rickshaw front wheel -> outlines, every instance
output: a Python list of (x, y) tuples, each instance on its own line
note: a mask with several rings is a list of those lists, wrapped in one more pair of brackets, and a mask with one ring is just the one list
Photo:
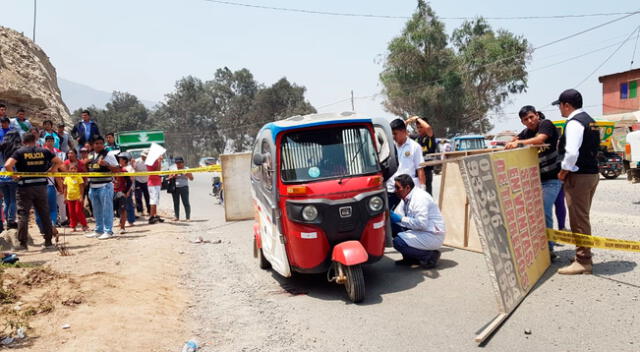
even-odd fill
[(349, 298), (352, 302), (357, 303), (362, 302), (365, 296), (365, 285), (363, 272), (361, 264), (350, 266), (345, 266), (341, 264), (343, 270), (346, 277), (346, 281), (344, 283), (347, 294)]

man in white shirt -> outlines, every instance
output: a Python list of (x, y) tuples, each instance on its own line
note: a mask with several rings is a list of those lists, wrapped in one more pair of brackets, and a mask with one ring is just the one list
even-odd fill
[[(564, 91), (553, 105), (558, 105), (562, 116), (568, 118), (564, 133), (560, 139), (558, 150), (559, 154), (564, 156), (561, 165), (561, 170), (558, 174), (558, 179), (564, 182), (564, 190), (569, 212), (571, 231), (577, 233), (591, 235), (591, 229), (589, 215), (591, 205), (599, 180), (599, 173), (597, 156), (600, 142), (600, 135), (594, 121), (587, 113), (582, 110), (583, 102), (581, 94), (577, 90), (569, 89)], [(591, 247), (577, 247), (575, 261), (568, 266), (559, 269), (557, 273), (567, 275), (588, 274), (592, 272)]]
[(391, 212), (391, 219), (395, 236), (393, 243), (394, 248), (403, 255), (403, 259), (396, 262), (397, 265), (410, 265), (419, 264), (426, 269), (434, 269), (440, 257), (438, 249), (442, 246), (445, 235), (445, 224), (438, 207), (431, 196), (425, 191), (414, 186), (413, 180), (409, 175), (403, 174), (394, 178), (394, 188), (398, 197), (402, 199), (396, 210)]
[(412, 178), (414, 185), (418, 185), (420, 189), (425, 190), (426, 176), (425, 178), (424, 169), (420, 168), (420, 165), (423, 161), (421, 145), (409, 138), (405, 122), (401, 119), (395, 119), (390, 123), (397, 152), (398, 166), (396, 173), (387, 181), (387, 192), (389, 204), (389, 209), (393, 210), (400, 200), (395, 194), (394, 185), (394, 178), (399, 175), (406, 174)]

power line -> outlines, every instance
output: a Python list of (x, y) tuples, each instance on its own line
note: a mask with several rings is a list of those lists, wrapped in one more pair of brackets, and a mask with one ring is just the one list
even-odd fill
[(611, 59), (625, 44), (635, 33), (635, 32), (640, 30), (640, 26), (639, 26), (634, 29), (620, 45), (595, 69), (574, 87), (577, 88), (580, 86), (585, 82), (595, 73)]
[(619, 44), (624, 42), (625, 41), (620, 41), (604, 47), (603, 47), (571, 57), (557, 62), (533, 69), (528, 71), (530, 73), (534, 72), (561, 64), (577, 59), (584, 57), (588, 55), (602, 51)]
[[(357, 13), (347, 13), (327, 11), (307, 10), (306, 9), (277, 7), (219, 0), (204, 0), (209, 2), (233, 6), (287, 12), (333, 16), (354, 17), (389, 19), (407, 19), (412, 18), (409, 16), (398, 16)], [(632, 12), (614, 12), (612, 13), (601, 13), (581, 14), (559, 15), (535, 16), (496, 17), (483, 17), (489, 20), (526, 20), (549, 19), (583, 18), (588, 17), (602, 17), (623, 15), (628, 14), (632, 14)], [(438, 17), (438, 19), (445, 20), (466, 20), (476, 18), (476, 16), (471, 17)]]
[(635, 57), (638, 41), (638, 40), (640, 37), (640, 31), (638, 31), (638, 34), (637, 34), (635, 43), (633, 52), (632, 57), (630, 64), (630, 69), (632, 69)]

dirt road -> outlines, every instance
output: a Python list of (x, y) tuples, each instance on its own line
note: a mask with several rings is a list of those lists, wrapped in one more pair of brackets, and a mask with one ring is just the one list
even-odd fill
[[(193, 335), (207, 344), (203, 351), (478, 351), (473, 339), (476, 331), (493, 318), (497, 311), (483, 256), (462, 250), (444, 249), (440, 267), (435, 270), (397, 268), (392, 261), (400, 257), (390, 248), (383, 260), (365, 269), (367, 295), (364, 304), (348, 304), (342, 287), (328, 283), (323, 275), (299, 275), (291, 279), (284, 279), (269, 271), (260, 270), (252, 255), (251, 221), (224, 223), (222, 208), (208, 195), (208, 178), (200, 176), (192, 186), (195, 219), (209, 219), (190, 227), (191, 236), (201, 235), (208, 240), (221, 240), (221, 244), (193, 246), (189, 251), (191, 264), (183, 282), (192, 295), (186, 317)], [(637, 269), (638, 253), (595, 251), (594, 275), (575, 277), (554, 275), (558, 266), (567, 264), (572, 248), (565, 246), (558, 249), (561, 259), (547, 273), (543, 280), (485, 347), (489, 351), (510, 351), (516, 348), (522, 351), (577, 351), (592, 350), (639, 351), (640, 345), (637, 330), (640, 324), (640, 275)], [(631, 185), (621, 178), (614, 181), (601, 181), (592, 215), (595, 234), (640, 241), (640, 185)]]

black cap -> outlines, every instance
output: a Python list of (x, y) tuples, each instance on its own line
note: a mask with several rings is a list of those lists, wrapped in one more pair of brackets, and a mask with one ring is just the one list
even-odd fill
[(175, 163), (184, 163), (184, 159), (181, 157), (176, 157), (174, 160)]
[(4, 116), (5, 117), (0, 118), (0, 123), (10, 123), (10, 119), (8, 117)]
[(552, 102), (552, 105), (558, 105), (561, 103), (568, 103), (572, 106), (577, 109), (582, 108), (583, 102), (581, 93), (574, 89), (567, 89), (561, 93), (557, 101)]

